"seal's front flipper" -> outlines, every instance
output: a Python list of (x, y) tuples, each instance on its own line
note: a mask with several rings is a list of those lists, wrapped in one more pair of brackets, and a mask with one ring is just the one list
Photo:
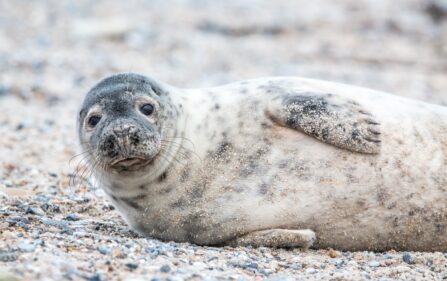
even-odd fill
[(282, 96), (278, 96), (273, 99), (267, 110), (267, 114), (272, 120), (280, 125), (301, 131), (322, 141), (336, 146), (342, 148), (356, 152), (374, 154), (379, 153), (381, 144), (379, 123), (372, 114), (363, 108), (360, 104), (353, 100), (335, 95), (331, 94), (299, 93)]
[(228, 245), (236, 247), (237, 246), (269, 247), (284, 248), (298, 248), (307, 249), (312, 246), (312, 245), (316, 239), (316, 235), (313, 231), (308, 229), (302, 230), (278, 229), (271, 229), (269, 230), (256, 231), (237, 238), (229, 242)]

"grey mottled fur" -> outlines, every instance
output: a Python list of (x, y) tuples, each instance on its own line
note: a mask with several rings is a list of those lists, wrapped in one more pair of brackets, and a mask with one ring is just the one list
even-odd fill
[[(100, 81), (88, 94), (79, 115), (79, 136), (83, 149), (88, 152), (97, 179), (130, 225), (142, 234), (165, 240), (185, 241), (209, 245), (241, 245), (293, 247), (330, 247), (352, 250), (366, 249), (447, 250), (446, 162), (447, 154), (445, 132), (447, 125), (447, 109), (364, 89), (320, 81), (294, 78), (267, 78), (240, 82), (221, 87), (189, 90), (179, 89), (136, 74), (118, 74)], [(140, 102), (149, 102), (155, 105), (155, 114), (145, 117), (139, 110)], [(89, 128), (86, 120), (93, 114), (102, 115), (101, 120), (95, 128)]]

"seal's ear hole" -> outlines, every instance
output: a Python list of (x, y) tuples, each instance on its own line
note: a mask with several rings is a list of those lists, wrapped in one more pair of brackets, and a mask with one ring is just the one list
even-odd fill
[(93, 115), (89, 117), (87, 121), (88, 125), (93, 128), (94, 127), (98, 124), (101, 119), (101, 116), (97, 115)]
[(155, 109), (153, 105), (149, 103), (144, 103), (146, 104), (142, 104), (139, 109), (140, 109), (141, 113), (142, 113), (147, 116), (149, 116), (153, 114), (154, 110)]

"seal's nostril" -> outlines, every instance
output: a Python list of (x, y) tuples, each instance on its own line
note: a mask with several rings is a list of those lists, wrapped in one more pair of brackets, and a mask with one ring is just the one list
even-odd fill
[(113, 157), (117, 155), (117, 149), (116, 138), (112, 135), (108, 135), (110, 136), (107, 136), (102, 146), (102, 150), (110, 157)]
[(140, 139), (137, 133), (132, 133), (130, 136), (131, 144), (134, 145), (138, 145), (140, 140)]

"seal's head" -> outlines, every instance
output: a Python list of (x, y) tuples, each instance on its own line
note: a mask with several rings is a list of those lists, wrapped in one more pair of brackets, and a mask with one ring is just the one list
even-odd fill
[(163, 139), (167, 137), (174, 126), (172, 122), (176, 114), (165, 88), (150, 78), (138, 74), (128, 73), (114, 75), (104, 79), (97, 84), (88, 92), (78, 116), (78, 133), (82, 148), (86, 152), (95, 171), (102, 171), (111, 172), (123, 176), (128, 176), (140, 172), (147, 172), (152, 167), (157, 165), (157, 161), (162, 161), (161, 156), (163, 148)]

